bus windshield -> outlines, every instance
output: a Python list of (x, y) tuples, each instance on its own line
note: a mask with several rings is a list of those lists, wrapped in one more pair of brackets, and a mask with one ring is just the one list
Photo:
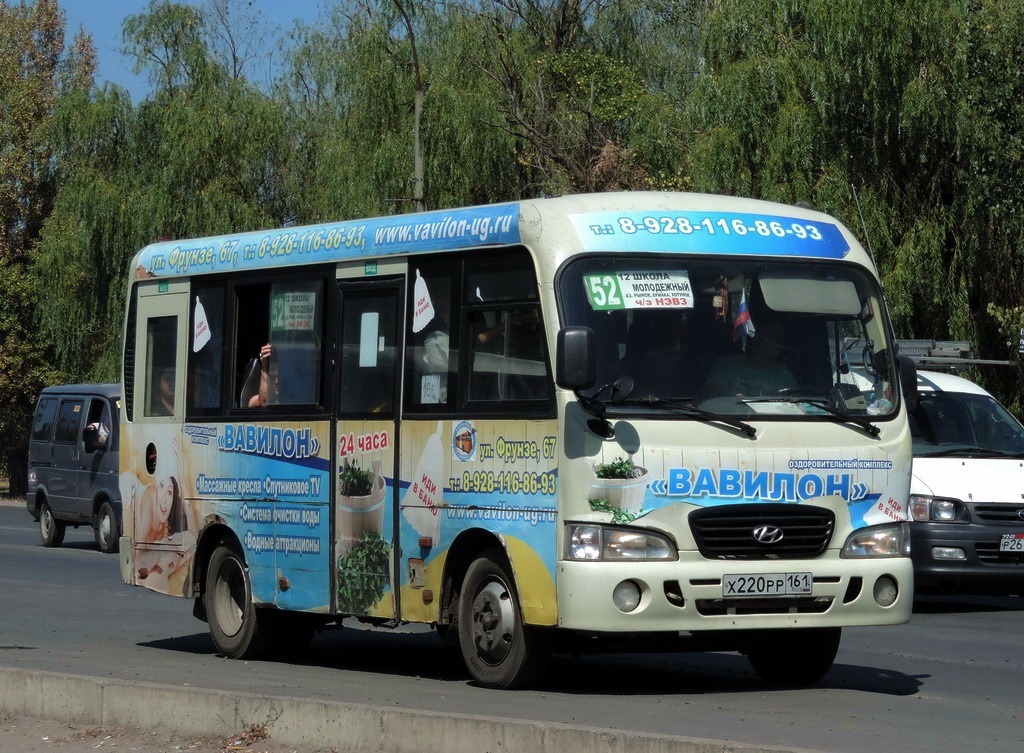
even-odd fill
[(859, 267), (836, 262), (770, 261), (739, 258), (604, 255), (575, 258), (561, 272), (558, 284), (563, 324), (592, 328), (597, 351), (596, 383), (582, 394), (600, 398), (602, 389), (624, 376), (633, 381), (629, 393), (607, 406), (609, 414), (679, 413), (681, 406), (737, 417), (834, 418), (838, 416), (892, 417), (898, 393), (888, 329), (881, 315), (881, 293), (871, 276)]

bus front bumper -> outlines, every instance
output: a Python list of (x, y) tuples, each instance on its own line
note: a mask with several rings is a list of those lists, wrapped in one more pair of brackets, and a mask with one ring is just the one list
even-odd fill
[[(910, 621), (913, 603), (913, 566), (909, 557), (841, 559), (751, 561), (661, 561), (623, 562), (559, 561), (557, 582), (559, 626), (570, 629), (601, 632), (647, 632), (829, 627), (901, 624)], [(811, 586), (800, 585), (809, 573)], [(749, 595), (735, 595), (740, 590), (754, 591)]]

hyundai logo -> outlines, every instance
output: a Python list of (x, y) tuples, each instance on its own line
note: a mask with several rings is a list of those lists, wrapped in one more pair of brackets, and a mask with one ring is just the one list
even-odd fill
[(782, 529), (772, 525), (757, 526), (752, 532), (752, 535), (755, 540), (763, 544), (775, 544), (782, 540), (784, 536)]
[(1017, 516), (1022, 520), (1024, 520), (1024, 508), (1017, 510)]

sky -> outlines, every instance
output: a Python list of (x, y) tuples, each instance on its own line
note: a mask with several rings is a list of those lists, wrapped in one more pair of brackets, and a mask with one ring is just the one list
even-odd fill
[[(122, 45), (121, 31), (124, 17), (146, 11), (149, 0), (57, 0), (66, 17), (66, 40), (68, 44), (80, 27), (91, 35), (98, 54), (97, 84), (111, 82), (127, 89), (136, 103), (142, 100), (150, 90), (146, 79), (132, 74), (132, 61), (120, 52)], [(324, 0), (240, 0), (261, 11), (270, 25), (277, 27), (274, 31), (275, 37), (293, 26), (294, 19), (311, 24), (320, 19), (325, 7), (334, 4)], [(201, 5), (203, 0), (176, 0), (188, 4)]]

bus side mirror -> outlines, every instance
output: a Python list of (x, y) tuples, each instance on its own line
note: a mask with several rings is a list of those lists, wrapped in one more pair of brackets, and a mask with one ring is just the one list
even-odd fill
[(914, 362), (910, 357), (903, 355), (897, 355), (896, 360), (901, 390), (908, 412), (915, 410), (918, 402), (917, 370)]
[(589, 327), (569, 326), (558, 330), (556, 346), (556, 382), (560, 387), (576, 391), (590, 388), (594, 385), (596, 378), (596, 361), (595, 338), (593, 330)]

